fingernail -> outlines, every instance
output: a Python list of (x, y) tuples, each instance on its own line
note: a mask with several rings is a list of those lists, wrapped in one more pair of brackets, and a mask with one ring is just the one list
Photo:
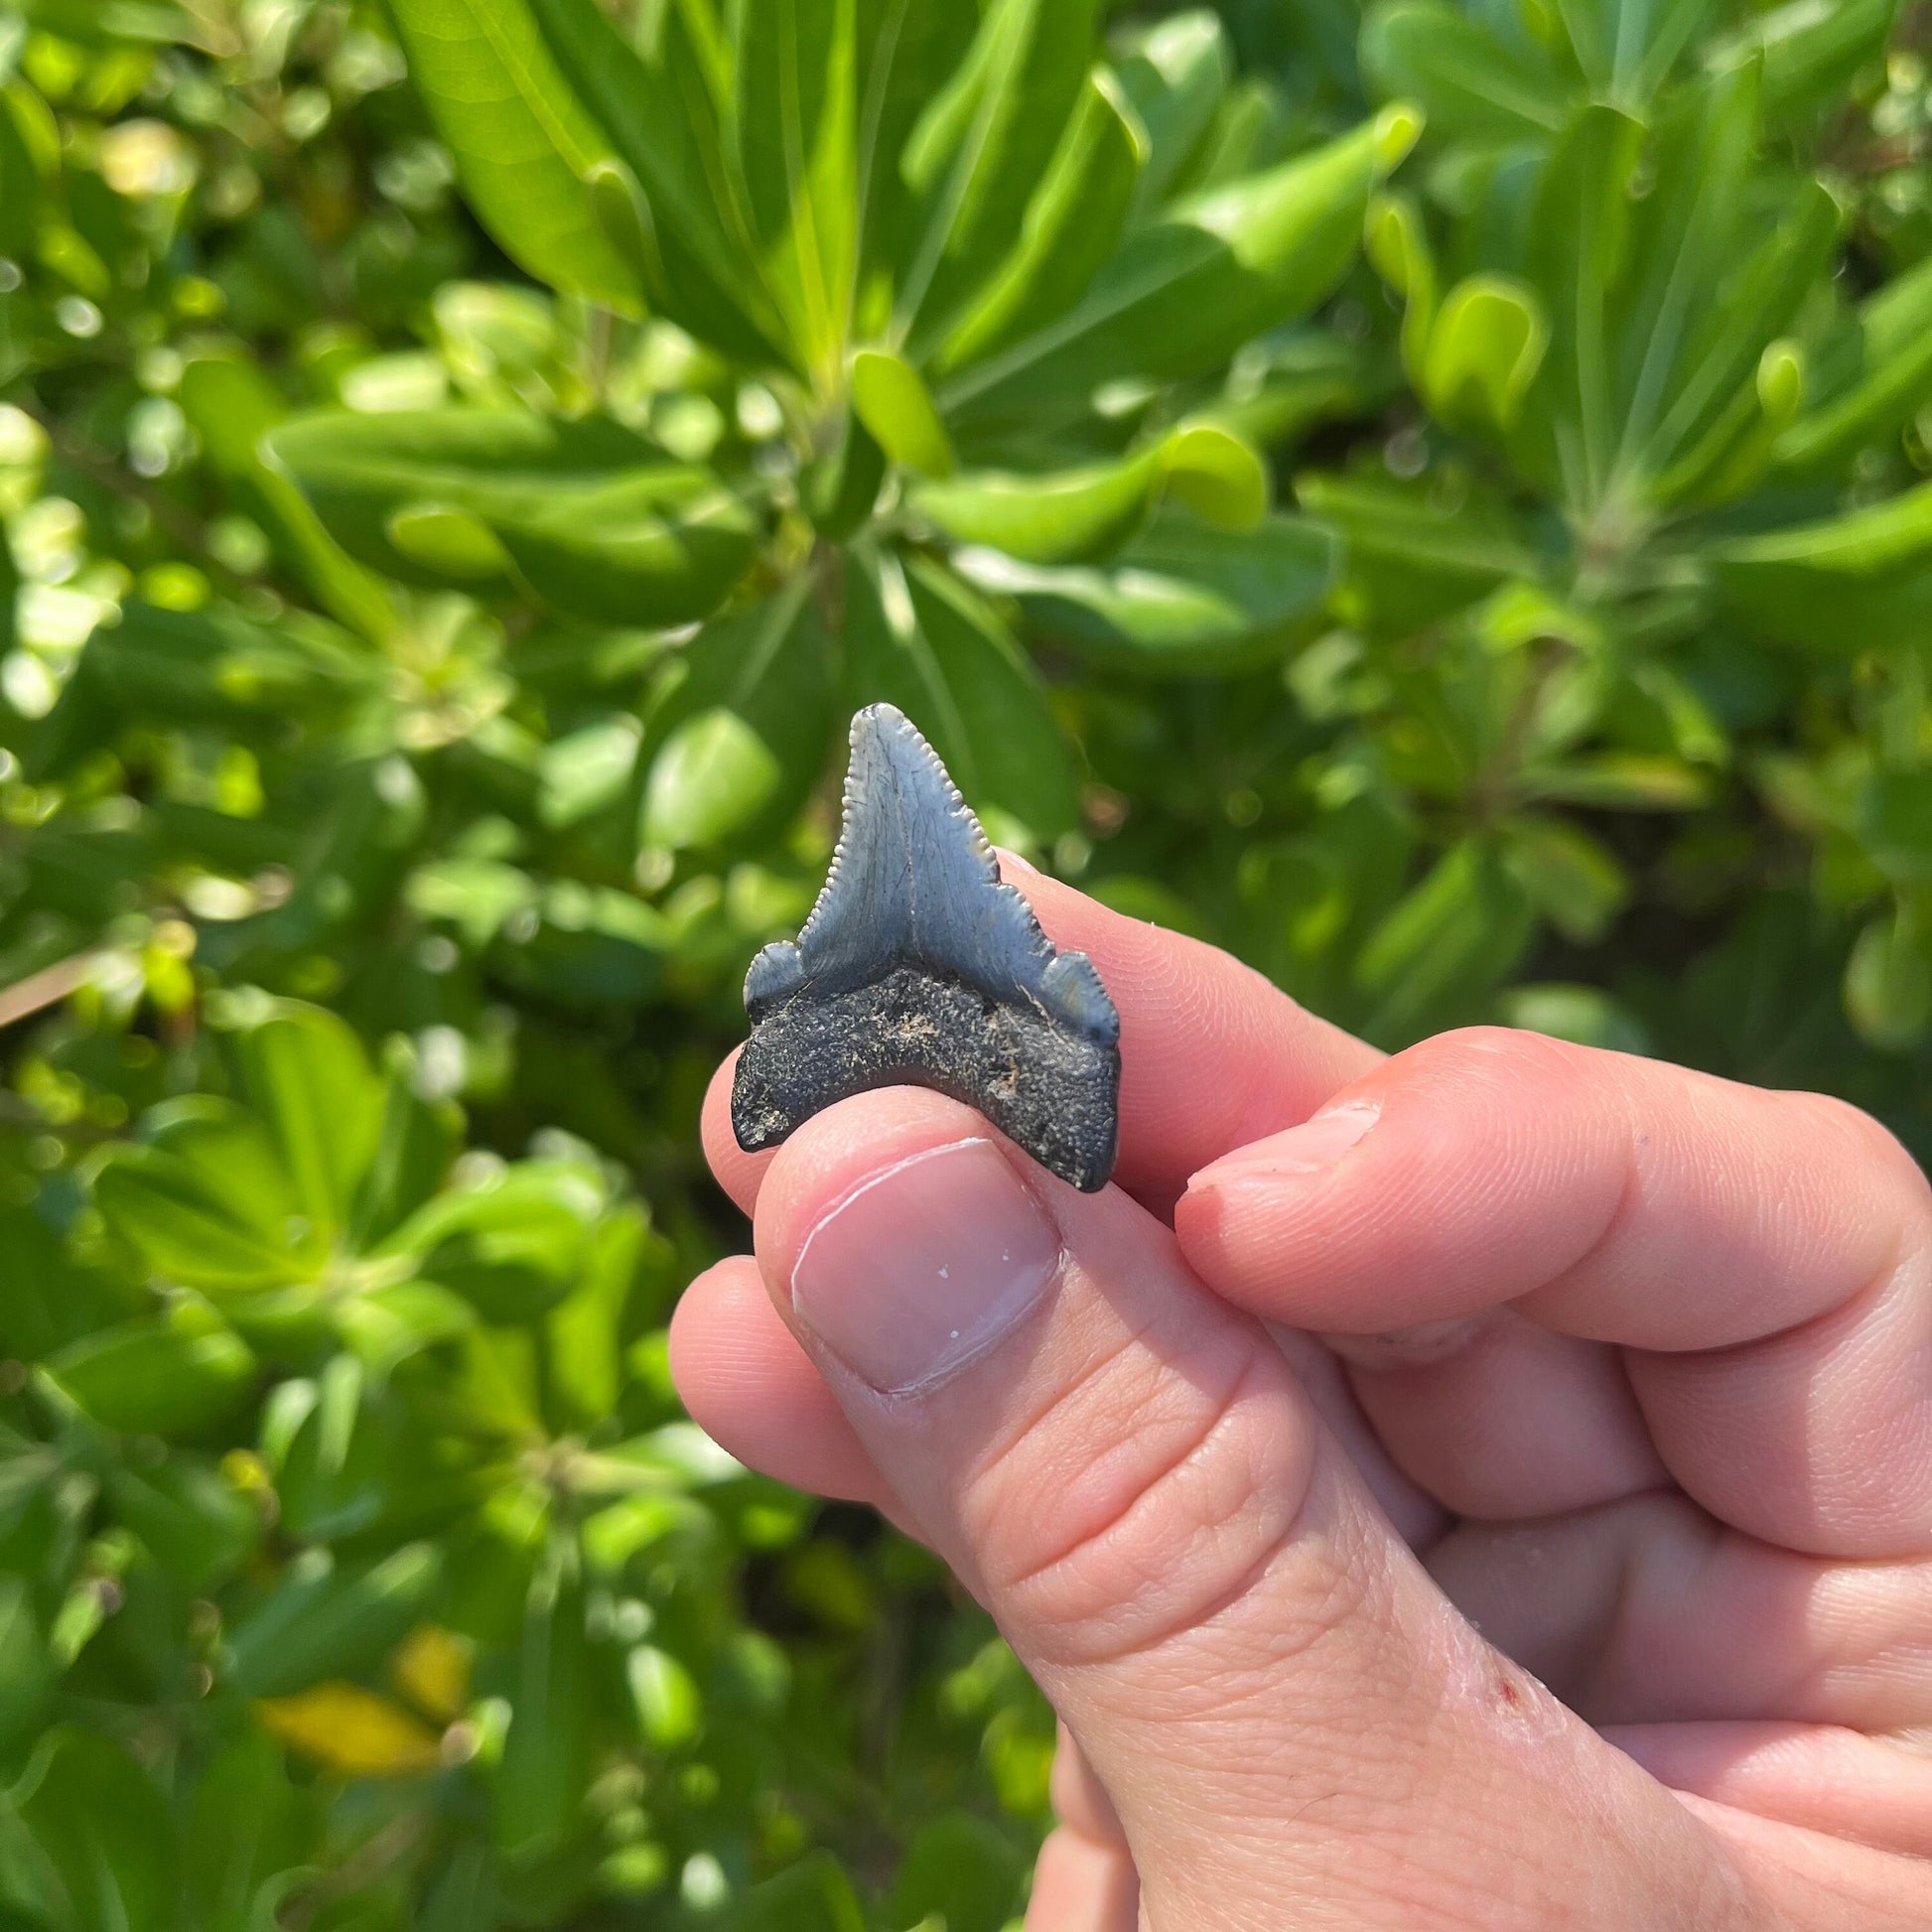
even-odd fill
[(996, 845), (992, 848), (1003, 872), (1016, 872), (1032, 877), (1037, 878), (1042, 876), (1036, 867), (1013, 850)]
[(793, 1312), (862, 1381), (884, 1394), (910, 1394), (942, 1381), (984, 1353), (1032, 1312), (1059, 1272), (1062, 1252), (1059, 1232), (993, 1144), (974, 1138), (912, 1157), (868, 1178), (839, 1201), (809, 1232), (792, 1272)]
[(1195, 1174), (1189, 1188), (1195, 1190), (1235, 1180), (1321, 1173), (1334, 1166), (1366, 1137), (1381, 1116), (1380, 1106), (1373, 1103), (1349, 1103), (1318, 1115), (1299, 1126), (1241, 1150)]

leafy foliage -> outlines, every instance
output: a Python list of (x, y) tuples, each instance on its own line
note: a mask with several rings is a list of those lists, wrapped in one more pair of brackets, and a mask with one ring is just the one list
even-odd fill
[(1000, 1932), (1042, 1825), (1051, 1721), (990, 1629), (920, 1551), (739, 1468), (678, 1414), (664, 1329), (679, 1285), (738, 1234), (700, 1173), (695, 1116), (753, 950), (799, 921), (826, 860), (843, 717), (884, 696), (920, 721), (995, 833), (1124, 909), (1217, 938), (1316, 1008), (1388, 1044), (1489, 1019), (1852, 1096), (1932, 1149), (1932, 731), (1923, 630), (1932, 607), (1932, 193), (1917, 21), (1886, 0), (1760, 9), (1742, 0), (1229, 0), (1218, 16), (1054, 0), (12, 0), (0, 18), (0, 1923), (49, 1931), (650, 1925)]

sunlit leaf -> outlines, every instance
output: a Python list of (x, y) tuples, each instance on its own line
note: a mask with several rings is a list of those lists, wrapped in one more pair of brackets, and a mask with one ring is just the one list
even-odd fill
[(994, 614), (956, 578), (930, 564), (877, 554), (850, 583), (846, 627), (847, 668), (854, 704), (884, 700), (899, 705), (937, 748), (972, 804), (996, 808), (1035, 838), (1052, 837), (1072, 823), (1075, 807), (1073, 774), (1065, 747), (1037, 679)]
[(1330, 291), (1356, 253), (1370, 193), (1412, 146), (1421, 125), (1412, 110), (1391, 107), (1377, 120), (1308, 155), (1177, 204), (1131, 238), (1066, 316), (943, 385), (939, 402), (950, 413), (1009, 422), (1047, 407), (1060, 410), (1110, 381), (1132, 376), (1158, 380), (1204, 374), (1252, 336), (1303, 316)]
[(471, 202), (508, 253), (538, 278), (631, 313), (642, 308), (643, 292), (632, 271), (603, 235), (592, 214), (585, 177), (610, 151), (610, 141), (565, 79), (523, 0), (391, 0), (391, 10), (410, 58), (413, 77), (462, 173)]
[(611, 421), (561, 422), (515, 411), (473, 409), (371, 416), (333, 413), (299, 418), (270, 434), (269, 448), (295, 477), (341, 543), (364, 562), (406, 582), (476, 581), (479, 562), (495, 560), (472, 543), (452, 546), (450, 517), (467, 518), (492, 535), (520, 581), (561, 612), (595, 621), (671, 624), (706, 616), (751, 564), (760, 529), (758, 509), (708, 471), (675, 461)]
[(1279, 516), (1246, 533), (1217, 530), (1181, 513), (1162, 514), (1109, 565), (1101, 568), (1037, 569), (993, 551), (968, 550), (956, 557), (958, 568), (982, 589), (1017, 599), (1033, 633), (1091, 652), (1099, 663), (1161, 675), (1216, 676), (1279, 656), (1318, 620), (1339, 573), (1340, 551), (1332, 532), (1307, 521)]
[(302, 1199), (269, 1132), (256, 1117), (213, 1097), (195, 1097), (156, 1111), (147, 1124), (147, 1144), (112, 1148), (95, 1183), (95, 1195), (111, 1226), (138, 1249), (160, 1274), (187, 1285), (220, 1292), (255, 1289), (314, 1278), (327, 1256), (321, 1233), (304, 1215)]
[(185, 1299), (166, 1313), (103, 1329), (57, 1352), (46, 1365), (50, 1375), (94, 1419), (110, 1430), (168, 1437), (196, 1437), (233, 1414), (248, 1393), (258, 1366), (251, 1350), (207, 1305)]
[(878, 349), (861, 349), (854, 358), (852, 370), (853, 407), (888, 458), (924, 477), (947, 477), (957, 466), (947, 433), (918, 372), (899, 355)]
[(1370, 9), (1361, 34), (1364, 72), (1384, 96), (1416, 99), (1440, 130), (1485, 140), (1518, 141), (1547, 138), (1562, 127), (1567, 103), (1554, 69), (1539, 49), (1519, 36), (1509, 43), (1466, 10), (1439, 0), (1394, 0)]
[(1104, 69), (1094, 69), (1048, 169), (1033, 195), (1012, 251), (985, 283), (940, 345), (934, 363), (942, 371), (961, 367), (1053, 321), (1080, 298), (1117, 245), (1150, 152), (1148, 135), (1116, 79)]

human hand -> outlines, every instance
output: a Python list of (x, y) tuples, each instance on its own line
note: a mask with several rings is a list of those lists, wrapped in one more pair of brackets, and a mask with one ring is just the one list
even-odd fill
[(1233, 960), (1009, 867), (1057, 944), (1092, 955), (1123, 1014), (1122, 1155), (1116, 1187), (1085, 1197), (1045, 1175), (966, 1107), (903, 1088), (843, 1103), (767, 1157), (735, 1148), (722, 1075), (707, 1109), (706, 1141), (718, 1178), (755, 1218), (757, 1258), (728, 1261), (692, 1285), (672, 1330), (674, 1370), (694, 1416), (741, 1458), (798, 1486), (873, 1502), (940, 1552), (989, 1610), (1063, 1719), (1059, 1815), (1036, 1875), (1029, 1932), (1212, 1932), (1292, 1926), (1738, 1932), (1923, 1926), (1932, 1920), (1932, 1193), (1904, 1150), (1855, 1109), (1496, 1030), (1445, 1035), (1388, 1060), (1308, 1015)]

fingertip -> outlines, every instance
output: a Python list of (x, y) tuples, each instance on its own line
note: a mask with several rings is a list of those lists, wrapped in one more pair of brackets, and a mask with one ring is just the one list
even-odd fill
[(706, 1271), (692, 1282), (674, 1311), (667, 1336), (672, 1377), (689, 1414), (703, 1431), (746, 1465), (790, 1486), (837, 1499), (864, 1502), (892, 1513), (896, 1500), (819, 1374), (773, 1307), (755, 1261), (735, 1256)]
[(1064, 1826), (1049, 1835), (1039, 1854), (1025, 1926), (1027, 1932), (1135, 1932), (1140, 1922), (1140, 1883), (1130, 1855), (1121, 1847), (1097, 1843)]
[(714, 1073), (708, 1087), (701, 1115), (701, 1139), (707, 1162), (718, 1184), (748, 1217), (754, 1212), (763, 1177), (775, 1156), (772, 1152), (749, 1153), (740, 1147), (731, 1119), (731, 1101), (733, 1085), (742, 1048), (735, 1048)]

